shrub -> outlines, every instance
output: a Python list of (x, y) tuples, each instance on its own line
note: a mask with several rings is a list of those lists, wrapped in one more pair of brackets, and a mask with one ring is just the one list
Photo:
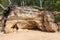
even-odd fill
[(60, 22), (60, 14), (58, 15), (56, 15), (55, 18), (56, 21)]

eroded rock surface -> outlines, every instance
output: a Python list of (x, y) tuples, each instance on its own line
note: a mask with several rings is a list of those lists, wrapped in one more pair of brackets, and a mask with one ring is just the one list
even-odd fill
[(13, 6), (9, 7), (11, 6), (7, 7), (10, 9), (6, 10), (6, 11), (3, 15), (4, 19), (3, 17), (4, 21), (4, 25), (3, 29), (4, 27), (4, 32), (7, 33), (13, 32), (18, 30), (21, 29), (29, 29), (36, 28), (36, 27), (41, 30), (44, 31), (53, 32), (57, 32), (58, 31), (58, 27), (56, 23), (55, 22), (53, 14), (50, 12), (49, 11), (36, 9), (32, 7), (26, 7), (28, 6), (23, 7), (19, 7), (15, 5), (16, 6), (11, 7)]
[(47, 11), (44, 11), (47, 13), (44, 13), (44, 26), (45, 26), (47, 31), (55, 32), (58, 31), (58, 27), (56, 23), (55, 24), (54, 16), (51, 12)]
[[(43, 12), (41, 12), (37, 9), (35, 9), (31, 7), (17, 7), (13, 9), (12, 9), (11, 13), (10, 11), (8, 18), (7, 16), (7, 20), (5, 24), (5, 29), (4, 29), (6, 33), (9, 33), (9, 31), (13, 32), (17, 26), (18, 29), (31, 29), (37, 27), (42, 30), (44, 30), (43, 27), (42, 23), (43, 21)], [(16, 27), (13, 26), (16, 25)]]
[(0, 16), (0, 33), (2, 31), (4, 23), (3, 25), (2, 21), (2, 17), (3, 17), (1, 13)]

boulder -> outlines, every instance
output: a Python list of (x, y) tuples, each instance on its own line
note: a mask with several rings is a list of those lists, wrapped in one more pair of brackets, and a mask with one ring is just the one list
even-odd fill
[(56, 22), (56, 23), (58, 26), (58, 30), (60, 33), (60, 22)]
[(45, 11), (44, 16), (44, 25), (45, 27), (48, 32), (54, 32), (58, 31), (58, 27), (56, 23), (55, 24), (54, 16), (51, 12), (47, 11)]

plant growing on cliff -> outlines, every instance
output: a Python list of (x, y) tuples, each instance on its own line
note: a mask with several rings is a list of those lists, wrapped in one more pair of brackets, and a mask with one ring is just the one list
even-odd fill
[(55, 16), (55, 20), (59, 22), (60, 22), (60, 14), (58, 14)]

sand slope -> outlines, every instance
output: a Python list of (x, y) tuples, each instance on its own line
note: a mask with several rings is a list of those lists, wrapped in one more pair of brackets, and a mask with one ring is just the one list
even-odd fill
[(60, 40), (60, 33), (56, 32), (58, 33), (51, 33), (38, 31), (28, 30), (30, 31), (21, 31), (20, 33), (20, 31), (12, 33), (6, 34), (4, 34), (0, 33), (0, 40)]

